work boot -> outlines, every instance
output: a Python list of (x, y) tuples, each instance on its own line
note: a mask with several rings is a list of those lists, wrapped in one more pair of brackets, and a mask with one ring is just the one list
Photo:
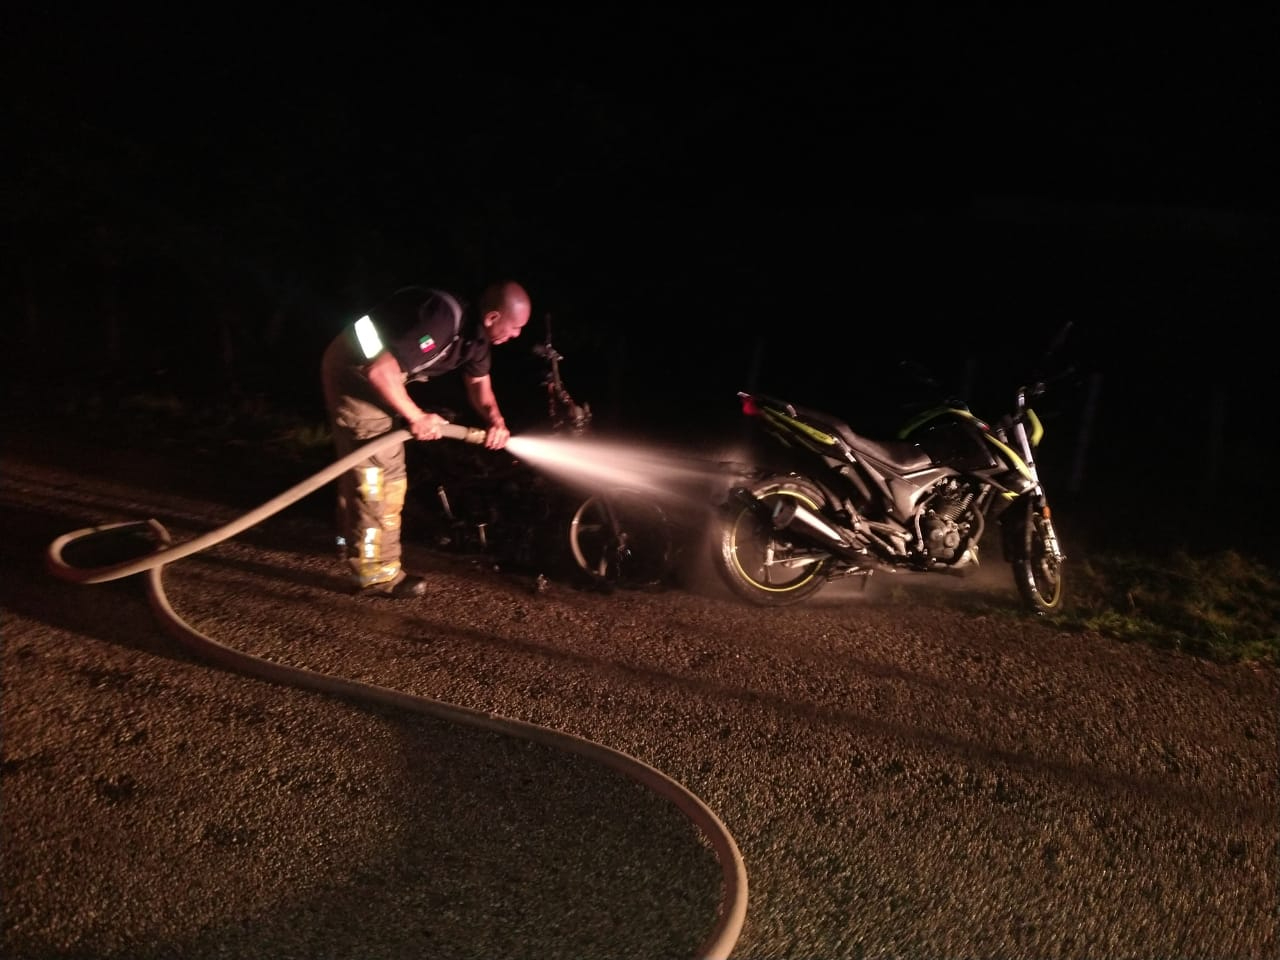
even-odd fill
[(420, 597), (426, 595), (427, 583), (424, 578), (407, 574), (401, 571), (394, 579), (358, 589), (358, 593), (363, 596), (385, 597), (392, 599), (404, 599)]

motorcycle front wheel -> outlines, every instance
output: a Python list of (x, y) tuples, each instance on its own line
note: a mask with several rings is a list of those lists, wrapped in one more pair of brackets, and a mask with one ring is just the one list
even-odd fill
[(673, 540), (667, 515), (653, 499), (637, 491), (617, 489), (587, 497), (575, 510), (569, 525), (569, 546), (577, 568), (596, 583), (612, 586), (631, 587), (653, 586), (662, 583), (671, 573)]
[(769, 518), (778, 502), (790, 498), (816, 513), (823, 509), (827, 500), (816, 486), (797, 476), (767, 478), (745, 488), (756, 503), (734, 503), (727, 508), (714, 557), (716, 567), (731, 590), (740, 597), (759, 606), (783, 606), (799, 602), (815, 593), (828, 581), (826, 575), (833, 559), (828, 553), (792, 540), (785, 531), (775, 529)]
[(1039, 616), (1045, 616), (1058, 612), (1062, 607), (1065, 595), (1061, 555), (1050, 548), (1050, 542), (1056, 542), (1047, 505), (1028, 495), (1020, 508), (1013, 552), (1012, 567), (1018, 592), (1029, 611)]

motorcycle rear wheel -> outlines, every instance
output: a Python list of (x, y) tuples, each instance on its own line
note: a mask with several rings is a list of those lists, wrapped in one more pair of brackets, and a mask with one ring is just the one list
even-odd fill
[(1027, 609), (1038, 616), (1048, 616), (1061, 610), (1065, 596), (1062, 561), (1048, 548), (1046, 507), (1031, 497), (1026, 497), (1021, 509), (1012, 566), (1017, 589)]
[(798, 477), (769, 477), (748, 487), (748, 492), (760, 502), (759, 506), (744, 504), (729, 507), (721, 529), (714, 557), (715, 565), (729, 588), (739, 597), (759, 606), (784, 606), (800, 602), (824, 587), (833, 558), (828, 554), (791, 539), (786, 532), (774, 529), (767, 516), (779, 499), (792, 498), (814, 512), (821, 512), (827, 500), (816, 486)]

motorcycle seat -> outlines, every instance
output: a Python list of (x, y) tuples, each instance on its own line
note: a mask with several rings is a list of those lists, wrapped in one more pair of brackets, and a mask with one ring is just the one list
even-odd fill
[(909, 471), (926, 468), (932, 464), (932, 457), (916, 443), (906, 440), (874, 440), (854, 432), (846, 423), (812, 408), (789, 403), (767, 395), (757, 395), (753, 400), (785, 417), (793, 419), (828, 434), (834, 434), (855, 453), (892, 465), (903, 471)]
[(856, 433), (843, 422), (827, 416), (822, 416), (804, 408), (794, 408), (801, 419), (813, 426), (828, 432), (835, 433), (854, 452), (892, 465), (904, 471), (922, 469), (932, 464), (932, 457), (915, 442), (906, 440), (875, 440)]

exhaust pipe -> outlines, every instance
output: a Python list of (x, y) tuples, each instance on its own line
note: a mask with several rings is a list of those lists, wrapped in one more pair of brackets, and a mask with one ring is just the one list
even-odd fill
[(760, 518), (771, 525), (773, 529), (789, 531), (851, 563), (860, 564), (867, 562), (867, 555), (865, 549), (851, 545), (840, 531), (793, 497), (779, 497), (770, 507), (743, 487), (733, 492), (738, 500), (755, 511)]
[(844, 539), (837, 530), (794, 498), (779, 498), (772, 509), (771, 522), (774, 528), (778, 530), (788, 529), (807, 530), (820, 534), (823, 538), (841, 546), (847, 546)]

